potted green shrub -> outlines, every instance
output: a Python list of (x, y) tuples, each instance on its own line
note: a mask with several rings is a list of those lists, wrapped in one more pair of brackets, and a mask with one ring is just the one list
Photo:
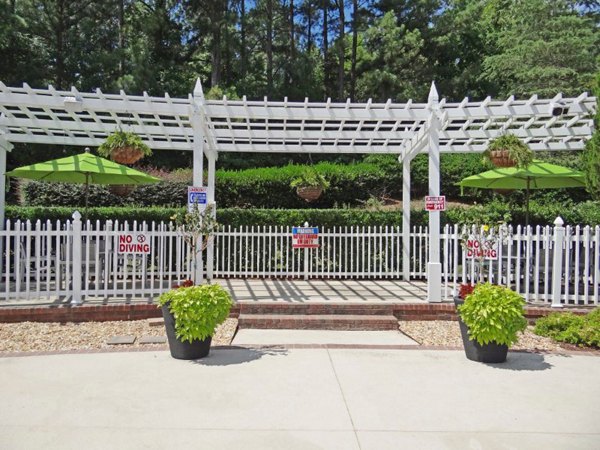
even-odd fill
[(233, 303), (230, 293), (224, 288), (217, 284), (194, 285), (189, 281), (164, 293), (159, 298), (159, 304), (162, 309), (171, 356), (177, 359), (189, 360), (202, 358), (208, 355), (213, 335), (217, 326), (224, 322), (228, 316)]
[(470, 360), (487, 363), (500, 363), (506, 360), (509, 347), (518, 340), (518, 332), (525, 330), (527, 322), (524, 316), (524, 301), (520, 295), (510, 289), (500, 286), (487, 283), (476, 285), (469, 294), (467, 289), (463, 290), (464, 300), (456, 297), (454, 300), (457, 307), (462, 338), (466, 356)]
[(149, 156), (153, 153), (149, 146), (144, 143), (140, 137), (133, 133), (119, 130), (108, 136), (106, 140), (98, 148), (98, 154), (121, 164), (133, 164), (146, 156)]
[(533, 162), (533, 153), (526, 144), (522, 142), (519, 138), (511, 134), (505, 134), (491, 141), (483, 154), (484, 160), (490, 162), (497, 167), (515, 167), (524, 168)]
[(317, 200), (330, 185), (326, 179), (314, 169), (310, 168), (311, 169), (305, 169), (298, 177), (294, 178), (290, 184), (291, 187), (296, 189), (297, 195), (305, 200), (305, 201), (310, 202)]

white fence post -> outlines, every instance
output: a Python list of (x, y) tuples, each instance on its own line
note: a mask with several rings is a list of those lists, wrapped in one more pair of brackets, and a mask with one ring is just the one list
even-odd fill
[(72, 224), (72, 237), (73, 253), (72, 251), (73, 258), (72, 281), (72, 304), (81, 304), (82, 300), (81, 290), (82, 280), (82, 229), (81, 214), (77, 211), (75, 211), (72, 216), (74, 220)]
[(560, 216), (555, 219), (554, 223), (553, 252), (552, 286), (552, 302), (551, 306), (554, 308), (559, 308), (563, 307), (561, 300), (562, 292), (561, 284), (563, 268), (563, 249), (565, 237), (565, 231), (564, 222)]
[[(305, 247), (304, 252), (304, 280), (308, 280), (309, 278), (309, 249)], [(304, 222), (304, 227), (308, 227), (309, 226), (308, 222)]]

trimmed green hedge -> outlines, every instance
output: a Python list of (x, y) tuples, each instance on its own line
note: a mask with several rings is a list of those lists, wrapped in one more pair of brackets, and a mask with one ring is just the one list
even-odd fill
[[(246, 225), (298, 225), (307, 222), (311, 225), (329, 226), (392, 225), (402, 225), (402, 211), (371, 211), (364, 209), (264, 209), (222, 208), (217, 210), (218, 222), (235, 227)], [(472, 223), (476, 221), (481, 223), (494, 224), (504, 220), (513, 224), (523, 224), (525, 217), (524, 208), (514, 209), (503, 203), (494, 201), (484, 205), (478, 205), (471, 207), (451, 207), (441, 214), (442, 224)], [(600, 202), (589, 202), (571, 205), (539, 205), (532, 201), (530, 209), (530, 225), (551, 225), (559, 214), (567, 224), (600, 225)], [(96, 207), (89, 208), (88, 215), (89, 220), (108, 220), (167, 221), (182, 208), (166, 208), (156, 207), (150, 208)], [(70, 207), (22, 207), (8, 206), (6, 213), (7, 219), (36, 220), (66, 220), (71, 218), (74, 208)], [(427, 213), (421, 209), (413, 209), (411, 213), (411, 223), (416, 226), (427, 225)]]

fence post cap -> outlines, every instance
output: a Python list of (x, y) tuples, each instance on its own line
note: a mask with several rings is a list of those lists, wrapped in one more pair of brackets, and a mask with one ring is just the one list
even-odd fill
[(82, 217), (80, 212), (79, 211), (75, 211), (72, 215), (73, 219), (77, 220), (81, 220), (81, 216)]
[(564, 223), (563, 219), (559, 216), (553, 222), (555, 226), (563, 226), (564, 224)]

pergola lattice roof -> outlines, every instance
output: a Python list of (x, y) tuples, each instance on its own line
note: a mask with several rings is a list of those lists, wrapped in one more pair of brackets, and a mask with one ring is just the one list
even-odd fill
[[(147, 95), (105, 94), (98, 90), (93, 93), (81, 93), (76, 90), (34, 89), (26, 84), (19, 88), (6, 86), (0, 82), (0, 131), (9, 142), (91, 146), (99, 146), (108, 134), (120, 128), (138, 134), (152, 149), (192, 150), (194, 135), (192, 124), (195, 113), (199, 116), (202, 130), (210, 150), (248, 152), (379, 153), (401, 154), (422, 144), (427, 134), (427, 122), (431, 112), (431, 103), (406, 103), (364, 103), (302, 102), (237, 100), (205, 100), (199, 82), (189, 98), (153, 97)], [(525, 100), (516, 100), (512, 97), (504, 101), (485, 100), (473, 103), (467, 99), (456, 103), (439, 102), (440, 121), (439, 146), (441, 152), (479, 152), (485, 149), (489, 140), (505, 132), (513, 133), (524, 141), (534, 150), (580, 150), (591, 135), (596, 99), (585, 94), (575, 98), (563, 98), (560, 94), (552, 99), (539, 99), (535, 96)], [(564, 106), (565, 114), (553, 117), (550, 106), (558, 102)]]

